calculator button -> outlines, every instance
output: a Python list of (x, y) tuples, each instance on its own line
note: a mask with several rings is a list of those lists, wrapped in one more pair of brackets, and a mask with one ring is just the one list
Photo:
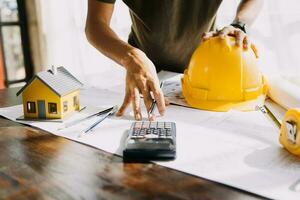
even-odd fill
[(164, 128), (164, 123), (162, 122), (158, 122), (157, 127), (157, 128), (161, 128), (160, 129)]
[(142, 128), (149, 128), (150, 122), (146, 121), (144, 121), (142, 125)]
[(165, 125), (166, 130), (167, 129), (171, 129), (171, 125), (172, 126), (170, 122), (166, 122)]
[[(173, 140), (173, 136), (172, 123), (170, 122), (152, 122), (146, 121), (140, 122), (138, 121), (133, 123), (132, 134), (131, 132), (131, 137), (133, 140), (145, 138), (150, 139), (154, 138), (169, 139)], [(163, 141), (165, 140), (160, 140)]]
[(153, 129), (157, 128), (157, 122), (151, 122), (150, 124), (150, 128)]
[(138, 134), (141, 135), (145, 135), (147, 130), (148, 129), (141, 129), (140, 133)]
[(142, 126), (142, 122), (135, 122), (134, 127), (137, 128), (141, 128)]

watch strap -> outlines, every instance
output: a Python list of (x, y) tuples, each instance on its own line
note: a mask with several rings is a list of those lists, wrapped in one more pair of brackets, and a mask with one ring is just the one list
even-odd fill
[(246, 24), (240, 21), (235, 21), (230, 24), (230, 25), (241, 30), (245, 33), (247, 33), (246, 28)]

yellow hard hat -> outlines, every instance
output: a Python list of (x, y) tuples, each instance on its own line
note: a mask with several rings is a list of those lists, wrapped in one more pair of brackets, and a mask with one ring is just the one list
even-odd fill
[(188, 104), (196, 108), (215, 111), (226, 111), (230, 109), (237, 109), (242, 111), (255, 110), (255, 106), (261, 106), (264, 104), (266, 89), (267, 88), (263, 77), (258, 68), (255, 45), (251, 45), (250, 49), (246, 50), (241, 47), (235, 46), (235, 37), (226, 36), (224, 40), (218, 37), (213, 37), (202, 43), (195, 51), (192, 56), (187, 69), (184, 71), (184, 75), (182, 79), (182, 87), (183, 95)]

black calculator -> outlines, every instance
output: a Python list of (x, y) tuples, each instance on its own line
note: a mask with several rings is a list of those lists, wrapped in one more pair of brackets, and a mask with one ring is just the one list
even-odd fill
[(125, 148), (123, 152), (124, 159), (130, 159), (153, 160), (158, 160), (175, 159), (176, 155), (176, 127), (174, 122), (142, 121), (137, 121), (132, 123), (127, 140), (126, 141)]

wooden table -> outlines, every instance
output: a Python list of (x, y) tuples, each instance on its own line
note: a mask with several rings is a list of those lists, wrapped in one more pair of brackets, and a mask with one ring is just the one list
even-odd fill
[[(226, 200), (243, 199), (263, 199), (263, 198), (217, 183), (183, 173), (150, 163), (138, 164), (140, 163), (123, 163), (122, 158), (100, 150), (50, 134), (46, 132), (39, 130), (0, 118), (0, 199), (110, 199), (126, 199), (130, 200), (139, 199), (207, 199), (211, 200), (218, 199)], [(0, 107), (9, 106), (20, 104), (21, 100), (15, 96), (17, 89), (10, 89), (0, 90)]]

